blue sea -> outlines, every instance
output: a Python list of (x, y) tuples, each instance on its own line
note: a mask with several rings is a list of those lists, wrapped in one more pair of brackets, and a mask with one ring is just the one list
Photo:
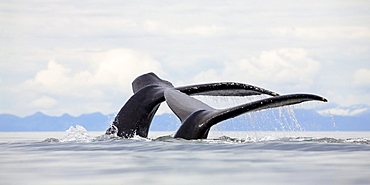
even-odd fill
[(17, 184), (37, 185), (44, 184), (51, 185), (62, 184), (95, 185), (108, 184), (174, 184), (178, 185), (199, 184), (363, 184), (370, 185), (370, 132), (233, 132), (211, 131), (209, 139), (202, 140), (194, 140), (172, 139), (173, 132), (150, 132), (149, 138), (141, 138), (123, 139), (111, 136), (105, 136), (103, 132), (89, 132), (80, 126), (69, 128), (66, 132), (0, 132), (0, 184), (8, 185)]

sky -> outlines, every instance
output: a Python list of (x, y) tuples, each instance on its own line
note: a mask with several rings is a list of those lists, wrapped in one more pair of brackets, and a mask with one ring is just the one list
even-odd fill
[(163, 79), (169, 80), (176, 86), (223, 81), (239, 82), (259, 86), (282, 94), (299, 93), (311, 93), (326, 97), (330, 102), (320, 106), (320, 113), (330, 110), (330, 114), (354, 116), (370, 109), (370, 1), (315, 0), (311, 1), (263, 1), (237, 0), (223, 1), (216, 0), (194, 1), (141, 0), (135, 1), (122, 0), (110, 1), (66, 1), (60, 0), (46, 1), (0, 1), (0, 113), (7, 113), (19, 116), (27, 116), (39, 111), (49, 115), (57, 116), (67, 113), (76, 116), (86, 113), (99, 112), (105, 114), (116, 113), (132, 94), (131, 82), (142, 73), (153, 72)]

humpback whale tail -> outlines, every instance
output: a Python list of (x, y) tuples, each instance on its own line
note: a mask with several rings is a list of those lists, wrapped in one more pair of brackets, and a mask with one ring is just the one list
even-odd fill
[(200, 101), (174, 89), (167, 89), (164, 93), (165, 98), (168, 105), (177, 116), (181, 120), (182, 124), (176, 133), (174, 137), (188, 139), (203, 139), (207, 138), (209, 130), (213, 125), (230, 118), (249, 112), (289, 105), (297, 104), (302, 102), (314, 100), (327, 102), (325, 98), (316, 95), (308, 94), (296, 94), (277, 96), (256, 101), (225, 109), (215, 109)]
[(148, 73), (140, 76), (135, 79), (132, 84), (133, 91), (134, 93), (117, 114), (110, 128), (109, 127), (105, 134), (110, 134), (117, 133), (118, 136), (128, 138), (132, 137), (136, 134), (142, 137), (147, 137), (152, 120), (160, 104), (165, 100), (164, 95), (165, 90), (170, 89), (174, 90), (176, 89), (189, 95), (198, 95), (221, 96), (247, 96), (264, 94), (274, 96), (278, 96), (279, 94), (265, 89), (250, 85), (240, 83), (228, 82), (193, 85), (175, 88), (171, 83), (165, 80), (161, 79), (153, 73)]

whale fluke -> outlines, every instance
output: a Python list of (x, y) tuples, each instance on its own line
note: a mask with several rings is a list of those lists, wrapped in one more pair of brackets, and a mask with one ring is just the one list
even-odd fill
[(225, 109), (215, 109), (200, 101), (174, 89), (167, 89), (164, 94), (166, 102), (171, 109), (178, 117), (181, 120), (182, 124), (174, 136), (175, 138), (192, 139), (203, 139), (207, 138), (210, 128), (214, 125), (220, 122), (248, 112), (289, 105), (297, 104), (302, 102), (315, 100), (327, 102), (325, 98), (316, 95), (308, 94), (294, 94), (278, 96), (268, 98), (256, 101)]
[(214, 83), (202, 84), (179, 87), (174, 88), (188, 95), (196, 95), (217, 96), (246, 96), (259, 95), (263, 94), (273, 96), (279, 96), (279, 94), (256, 86), (241, 83), (231, 82), (221, 82), (217, 83)]
[(142, 137), (147, 137), (152, 120), (161, 103), (165, 100), (164, 95), (165, 90), (170, 89), (174, 90), (176, 89), (189, 95), (198, 95), (221, 96), (247, 96), (264, 94), (273, 96), (277, 96), (280, 94), (258, 87), (240, 83), (228, 82), (216, 83), (193, 85), (175, 88), (170, 82), (161, 79), (153, 73), (148, 73), (138, 77), (133, 81), (132, 86), (134, 93), (117, 114), (110, 128), (109, 127), (105, 134), (111, 134), (116, 133), (118, 136), (128, 138), (132, 137), (136, 134)]

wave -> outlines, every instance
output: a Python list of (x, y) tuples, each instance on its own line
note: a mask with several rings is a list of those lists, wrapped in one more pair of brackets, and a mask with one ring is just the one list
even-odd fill
[(266, 136), (248, 136), (244, 138), (227, 136), (225, 135), (210, 139), (188, 140), (177, 138), (173, 138), (173, 134), (169, 135), (161, 136), (154, 138), (144, 138), (137, 136), (128, 139), (119, 137), (114, 135), (107, 135), (103, 134), (98, 136), (91, 136), (85, 128), (77, 124), (76, 127), (71, 127), (66, 131), (67, 135), (61, 138), (47, 138), (41, 142), (57, 142), (55, 143), (74, 142), (80, 143), (93, 142), (105, 141), (124, 140), (141, 141), (150, 142), (159, 142), (186, 143), (192, 143), (215, 144), (237, 144), (260, 143), (285, 142), (321, 143), (342, 144), (355, 144), (370, 145), (370, 138), (349, 138), (343, 139), (328, 137), (288, 137), (276, 135), (271, 134)]

